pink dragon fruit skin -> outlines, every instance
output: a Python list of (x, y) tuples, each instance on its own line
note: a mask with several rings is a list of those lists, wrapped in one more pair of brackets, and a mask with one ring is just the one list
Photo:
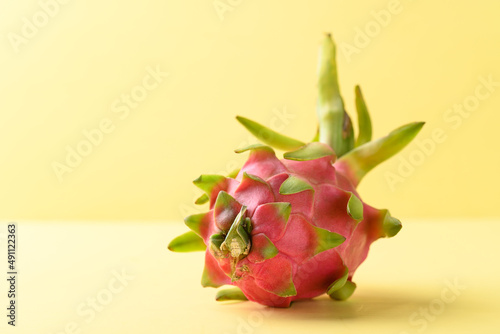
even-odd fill
[(413, 139), (422, 127), (424, 123), (411, 123), (395, 130), (385, 137), (371, 142), (371, 123), (360, 89), (356, 87), (356, 107), (358, 114), (359, 134), (355, 143), (351, 122), (339, 94), (333, 41), (327, 35), (320, 58), (320, 69), (318, 113), (320, 123), (318, 137), (308, 144), (279, 134), (243, 117), (237, 119), (263, 143), (287, 151), (282, 160), (278, 159), (271, 147), (257, 144), (235, 152), (250, 152), (248, 159), (236, 176), (202, 175), (193, 183), (205, 192), (196, 204), (209, 203), (209, 212), (188, 216), (184, 221), (192, 231), (178, 237), (170, 243), (169, 248), (175, 252), (205, 250), (205, 267), (202, 277), (202, 286), (209, 287), (234, 286), (234, 288), (218, 291), (217, 300), (244, 299), (275, 307), (288, 307), (292, 301), (311, 298), (327, 293), (332, 299), (343, 300), (349, 297), (357, 286), (352, 281), (355, 271), (366, 258), (371, 244), (380, 237), (393, 237), (401, 228), (401, 223), (386, 210), (378, 210), (362, 202), (356, 188), (362, 178), (374, 167), (399, 151)]
[[(307, 161), (278, 160), (272, 149), (263, 146), (253, 149), (248, 160), (235, 179), (223, 179), (213, 185), (214, 189), (210, 194), (210, 211), (203, 216), (203, 223), (200, 227), (202, 237), (206, 245), (211, 245), (210, 236), (221, 232), (225, 220), (233, 222), (243, 206), (247, 208), (247, 217), (251, 220), (252, 229), (250, 235), (253, 245), (248, 255), (232, 268), (232, 256), (217, 256), (209, 247), (206, 253), (205, 270), (202, 285), (215, 287), (231, 284), (239, 287), (248, 299), (268, 306), (288, 307), (293, 300), (317, 297), (326, 292), (332, 283), (343, 277), (347, 267), (349, 281), (358, 266), (366, 257), (370, 244), (376, 239), (385, 235), (383, 231), (383, 218), (379, 211), (363, 203), (364, 219), (354, 218), (348, 212), (348, 203), (352, 196), (358, 196), (354, 187), (343, 175), (338, 173), (331, 162), (334, 157), (333, 151), (326, 144), (316, 143), (332, 154), (327, 156)], [(281, 194), (279, 189), (289, 177), (300, 179), (309, 188), (292, 194)], [(221, 193), (226, 197), (231, 197), (235, 205), (219, 204)], [(265, 250), (269, 242), (278, 250), (266, 259)]]

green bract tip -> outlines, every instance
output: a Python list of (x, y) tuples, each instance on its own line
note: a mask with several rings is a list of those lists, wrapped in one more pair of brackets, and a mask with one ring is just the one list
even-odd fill
[(312, 142), (294, 151), (284, 153), (284, 158), (290, 160), (302, 161), (313, 160), (329, 156), (333, 158), (335, 154), (333, 150), (328, 146), (322, 143), (316, 142)]
[(216, 301), (236, 301), (236, 300), (240, 301), (244, 301), (248, 300), (241, 290), (239, 288), (235, 287), (230, 287), (232, 288), (227, 288), (217, 291), (216, 296)]
[(334, 299), (335, 300), (342, 301), (346, 300), (352, 295), (356, 288), (356, 284), (355, 283), (350, 281), (346, 281), (344, 285), (339, 289), (329, 293), (330, 298)]
[(402, 225), (400, 220), (391, 216), (388, 210), (381, 210), (381, 212), (384, 218), (383, 219), (383, 224), (382, 222), (383, 230), (384, 232), (386, 237), (392, 237), (396, 235), (402, 228)]
[(312, 186), (306, 181), (294, 176), (290, 175), (281, 185), (279, 189), (279, 193), (283, 195), (289, 195), (301, 192), (307, 190), (312, 190), (314, 191)]
[(188, 232), (183, 234), (179, 236), (172, 240), (168, 246), (168, 249), (175, 252), (186, 252), (203, 251), (206, 249), (206, 245), (204, 243), (202, 238), (193, 231)]
[(305, 145), (305, 143), (278, 133), (256, 122), (246, 118), (237, 115), (236, 119), (250, 132), (258, 139), (263, 142), (269, 145), (278, 149), (285, 150), (293, 150)]
[(318, 254), (322, 252), (336, 247), (340, 245), (345, 241), (345, 237), (339, 234), (314, 226), (313, 226), (317, 236), (317, 245), (314, 254)]
[(351, 151), (337, 161), (340, 165), (344, 164), (348, 166), (348, 169), (354, 173), (352, 176), (356, 186), (360, 181), (370, 170), (400, 151), (408, 144), (409, 144), (422, 128), (424, 124), (423, 122), (415, 122), (400, 127), (394, 130), (384, 137), (364, 144)]
[(347, 211), (350, 216), (354, 219), (359, 222), (363, 220), (363, 204), (359, 198), (355, 195), (352, 192), (347, 206)]
[(358, 127), (359, 131), (357, 139), (355, 145), (357, 147), (371, 141), (372, 137), (372, 126), (370, 116), (360, 88), (359, 86), (355, 86), (355, 101), (358, 118)]
[(328, 295), (332, 295), (335, 292), (339, 290), (346, 284), (348, 277), (349, 272), (347, 267), (345, 267), (344, 273), (342, 277), (336, 280), (328, 287), (327, 292)]

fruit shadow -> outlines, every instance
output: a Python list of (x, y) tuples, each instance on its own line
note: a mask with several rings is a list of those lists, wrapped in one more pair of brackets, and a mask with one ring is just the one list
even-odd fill
[(283, 309), (262, 307), (253, 303), (245, 303), (245, 312), (259, 311), (277, 321), (282, 320), (290, 321), (297, 320), (322, 320), (363, 319), (375, 318), (379, 320), (393, 320), (397, 318), (407, 319), (409, 315), (423, 307), (429, 306), (429, 302), (434, 296), (431, 290), (428, 294), (424, 293), (417, 294), (413, 293), (404, 294), (399, 291), (396, 295), (395, 293), (384, 289), (385, 290), (371, 290), (356, 294), (347, 301), (334, 301), (325, 295), (312, 299), (293, 302), (290, 308)]
[(298, 301), (292, 304), (288, 314), (282, 310), (275, 312), (275, 317), (281, 317), (303, 319), (325, 320), (356, 319), (364, 319), (375, 318), (379, 320), (401, 318), (406, 318), (421, 307), (425, 307), (429, 303), (430, 297), (410, 295), (400, 295), (396, 296), (374, 292), (372, 293), (366, 293), (363, 295), (354, 296), (350, 299), (346, 301), (335, 301), (326, 296), (322, 296), (311, 300)]

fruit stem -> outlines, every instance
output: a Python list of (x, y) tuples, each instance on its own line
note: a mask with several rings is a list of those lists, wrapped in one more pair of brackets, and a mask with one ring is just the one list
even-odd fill
[(332, 147), (338, 157), (342, 156), (354, 147), (354, 136), (352, 124), (349, 116), (344, 109), (344, 104), (340, 92), (337, 69), (336, 59), (336, 48), (330, 34), (327, 34), (320, 49), (318, 65), (318, 91), (317, 114), (319, 122), (319, 141), (327, 144)]

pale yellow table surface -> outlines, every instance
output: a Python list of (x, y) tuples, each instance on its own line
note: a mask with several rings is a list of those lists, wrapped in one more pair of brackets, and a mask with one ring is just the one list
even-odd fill
[[(348, 302), (335, 302), (324, 296), (308, 301), (294, 303), (290, 309), (271, 309), (250, 302), (221, 304), (214, 300), (216, 290), (200, 287), (203, 253), (178, 254), (166, 251), (170, 238), (186, 230), (182, 224), (152, 223), (62, 223), (18, 222), (18, 294), (18, 320), (15, 328), (6, 325), (7, 317), (1, 316), (0, 333), (56, 334), (60, 333), (356, 333), (500, 333), (500, 221), (407, 220), (401, 233), (393, 239), (381, 240), (375, 243), (367, 260), (354, 276), (359, 288)], [(5, 259), (5, 223), (0, 225), (0, 259)], [(0, 284), (0, 306), (5, 311), (7, 283), (3, 278)], [(129, 277), (123, 282), (116, 281), (115, 274), (124, 271)], [(448, 284), (459, 284), (459, 289), (452, 294)], [(93, 299), (98, 312), (90, 307)]]

